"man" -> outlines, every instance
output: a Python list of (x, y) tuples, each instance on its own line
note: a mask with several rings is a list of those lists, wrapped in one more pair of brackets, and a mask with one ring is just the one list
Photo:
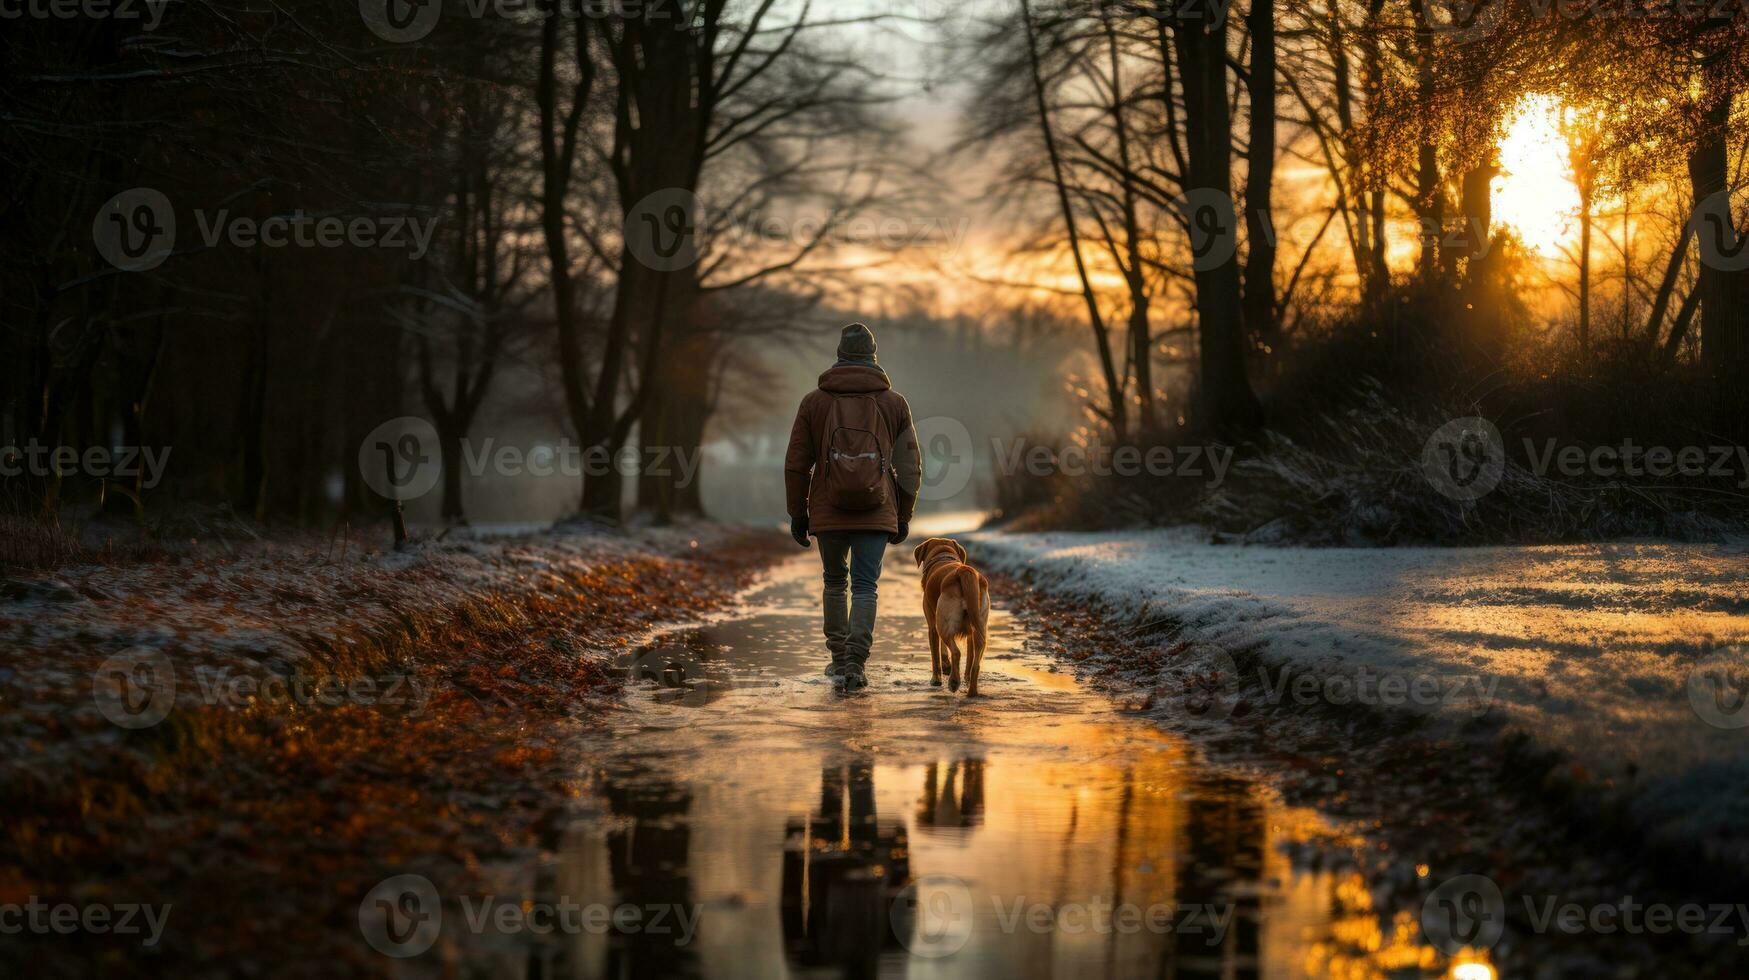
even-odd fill
[(919, 452), (909, 406), (877, 364), (875, 339), (867, 326), (854, 322), (842, 329), (836, 363), (820, 376), (818, 388), (802, 398), (785, 459), (786, 497), (792, 535), (800, 546), (809, 547), (808, 535), (818, 538), (824, 570), (824, 633), (832, 659), (825, 672), (847, 691), (866, 687), (865, 665), (871, 651), (877, 604), (877, 585), (886, 546), (906, 539), (921, 476)]

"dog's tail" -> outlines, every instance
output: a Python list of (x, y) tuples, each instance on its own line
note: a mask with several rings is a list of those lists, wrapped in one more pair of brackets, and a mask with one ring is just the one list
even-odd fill
[(957, 575), (966, 612), (964, 629), (973, 650), (981, 650), (983, 638), (980, 634), (985, 625), (983, 621), (982, 610), (979, 605), (982, 591), (981, 575), (972, 566), (962, 564)]

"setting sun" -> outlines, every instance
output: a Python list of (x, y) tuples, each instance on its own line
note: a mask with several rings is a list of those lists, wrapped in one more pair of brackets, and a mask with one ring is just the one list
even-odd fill
[(1560, 101), (1553, 96), (1535, 95), (1523, 97), (1514, 109), (1512, 121), (1499, 146), (1501, 173), (1493, 179), (1492, 191), (1493, 220), (1509, 225), (1518, 233), (1527, 247), (1548, 258), (1560, 255), (1560, 248), (1576, 237), (1579, 192), (1573, 181), (1567, 146), (1560, 129)]

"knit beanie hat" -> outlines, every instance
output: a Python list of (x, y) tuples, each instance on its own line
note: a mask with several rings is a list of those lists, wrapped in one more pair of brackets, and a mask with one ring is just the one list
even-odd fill
[(854, 322), (842, 328), (841, 337), (836, 352), (839, 359), (873, 363), (876, 359), (877, 344), (870, 328), (859, 322)]

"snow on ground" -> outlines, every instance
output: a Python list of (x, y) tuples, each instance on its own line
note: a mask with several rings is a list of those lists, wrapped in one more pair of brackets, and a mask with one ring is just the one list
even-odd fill
[(1039, 587), (1099, 604), (1118, 619), (1140, 623), (1171, 619), (1184, 625), (1170, 636), (1204, 659), (1250, 648), (1300, 686), (1269, 686), (1255, 674), (1240, 677), (1249, 699), (1266, 693), (1291, 703), (1367, 703), (1389, 710), (1418, 711), (1459, 725), (1482, 714), (1505, 724), (1468, 728), (1527, 734), (1533, 746), (1565, 754), (1577, 779), (1601, 788), (1660, 840), (1749, 863), (1749, 625), (1749, 540), (1713, 544), (1621, 543), (1529, 547), (1341, 549), (1217, 545), (1193, 528), (1105, 533), (978, 534), (967, 536), (985, 565)]
[[(133, 663), (158, 650), (171, 659), (176, 702), (193, 704), (212, 697), (212, 683), (309, 673), (323, 680), (337, 665), (310, 667), (314, 650), (341, 643), (350, 647), (405, 630), (421, 632), (471, 602), (503, 595), (577, 596), (578, 580), (615, 563), (657, 560), (713, 544), (736, 533), (733, 527), (698, 524), (613, 534), (582, 526), (511, 535), (482, 529), (428, 537), (401, 551), (371, 551), (313, 539), (260, 539), (246, 545), (206, 546), (156, 562), (75, 566), (0, 581), (0, 749), (25, 744), (37, 751), (67, 726), (119, 743), (126, 733), (105, 722), (91, 688), (118, 660)], [(621, 637), (583, 635), (582, 641), (605, 645)], [(652, 597), (646, 603), (653, 624), (664, 612)]]

